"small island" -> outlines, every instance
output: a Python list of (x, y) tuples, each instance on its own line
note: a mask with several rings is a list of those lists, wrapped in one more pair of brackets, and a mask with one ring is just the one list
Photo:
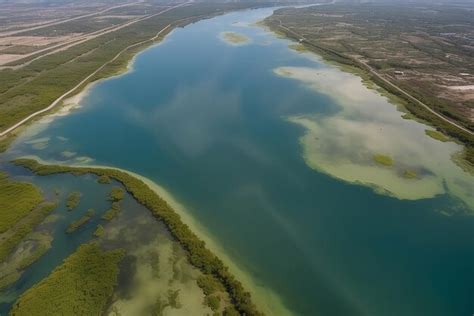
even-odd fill
[(251, 42), (251, 41), (252, 40), (243, 34), (234, 32), (222, 32), (224, 33), (220, 33), (220, 38), (228, 44), (236, 46), (243, 45), (247, 44)]
[(381, 154), (377, 154), (373, 155), (373, 161), (380, 165), (388, 167), (392, 167), (394, 163), (393, 159), (390, 156)]
[(71, 233), (75, 232), (78, 228), (85, 224), (93, 217), (95, 212), (93, 209), (89, 209), (84, 216), (73, 222), (69, 225), (66, 231), (68, 234)]

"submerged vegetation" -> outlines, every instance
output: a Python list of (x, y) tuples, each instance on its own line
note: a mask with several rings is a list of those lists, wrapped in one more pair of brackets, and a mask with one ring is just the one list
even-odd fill
[(31, 183), (20, 182), (9, 180), (7, 173), (0, 172), (0, 234), (6, 231), (16, 223), (31, 212), (32, 210), (42, 202), (43, 198), (40, 189)]
[(377, 163), (384, 166), (388, 167), (392, 167), (394, 163), (392, 158), (389, 156), (381, 154), (377, 154), (373, 156), (373, 160)]
[(226, 42), (230, 44), (239, 45), (241, 45), (246, 44), (250, 42), (250, 39), (246, 36), (242, 34), (234, 32), (224, 32), (221, 34), (221, 38)]
[(111, 295), (116, 284), (119, 270), (118, 264), (124, 256), (124, 251), (120, 250), (103, 251), (96, 243), (82, 245), (47, 277), (21, 295), (13, 307), (10, 314), (14, 316), (28, 315), (101, 315)]
[(78, 229), (80, 227), (88, 222), (94, 215), (95, 211), (92, 209), (88, 209), (85, 215), (70, 224), (66, 230), (67, 233), (72, 233)]
[[(388, 59), (387, 48), (395, 44), (410, 45), (409, 49), (393, 49), (392, 52), (401, 52), (405, 53), (418, 52), (433, 54), (440, 46), (433, 50), (431, 46), (421, 49), (420, 43), (410, 44), (398, 32), (396, 36), (387, 36), (387, 34), (400, 31), (399, 26), (409, 34), (416, 34), (426, 27), (438, 34), (432, 38), (438, 46), (442, 41), (447, 52), (445, 56), (451, 55), (453, 47), (455, 46), (459, 57), (467, 58), (466, 50), (459, 50), (460, 46), (448, 44), (438, 38), (439, 33), (432, 23), (447, 23), (440, 14), (434, 19), (421, 23), (416, 19), (408, 18), (417, 11), (403, 9), (402, 15), (396, 17), (408, 23), (385, 23), (386, 14), (393, 15), (382, 6), (359, 6), (348, 9), (346, 5), (333, 5), (309, 8), (285, 8), (274, 11), (273, 15), (264, 20), (264, 24), (278, 34), (302, 43), (307, 49), (314, 52), (330, 62), (341, 66), (344, 70), (354, 72), (365, 80), (369, 80), (377, 85), (384, 95), (390, 95), (398, 100), (401, 105), (409, 111), (411, 115), (435, 127), (442, 133), (465, 145), (465, 150), (456, 162), (471, 173), (474, 168), (474, 136), (439, 117), (420, 104), (423, 103), (444, 117), (461, 125), (471, 131), (473, 130), (472, 122), (466, 119), (467, 115), (461, 115), (455, 102), (433, 95), (433, 91), (432, 76), (439, 73), (439, 66), (427, 65), (423, 67), (419, 65), (416, 58), (408, 57), (402, 61), (394, 58), (380, 64), (380, 59)], [(420, 69), (429, 70), (428, 80), (409, 81), (397, 80), (401, 78), (410, 78), (414, 74), (421, 74)], [(454, 69), (457, 76), (456, 67), (465, 68), (469, 63), (462, 62), (459, 66), (449, 62), (443, 70)], [(392, 73), (401, 72), (410, 72), (410, 76), (400, 76), (395, 81)], [(367, 45), (367, 43), (376, 43), (379, 47), (372, 49), (360, 45)], [(439, 55), (433, 59), (422, 57), (418, 61), (435, 60), (439, 61)], [(425, 19), (428, 15), (419, 13), (417, 17)], [(383, 15), (375, 24), (373, 17)], [(352, 57), (359, 54), (365, 58), (359, 59)], [(392, 78), (393, 84), (386, 82), (387, 78)], [(331, 31), (321, 32), (321, 27)], [(470, 18), (464, 14), (463, 19)], [(330, 18), (338, 15), (338, 19)], [(416, 61), (409, 65), (408, 61)], [(307, 25), (314, 25), (309, 29)], [(389, 46), (385, 41), (391, 42)], [(367, 59), (372, 61), (362, 62)], [(443, 55), (442, 60), (447, 58)], [(396, 24), (397, 28), (392, 27)]]
[[(90, 173), (97, 175), (97, 176), (106, 175), (114, 179), (123, 184), (127, 191), (139, 202), (148, 208), (152, 213), (156, 217), (164, 223), (170, 232), (183, 247), (191, 264), (200, 269), (205, 275), (214, 277), (225, 289), (229, 295), (231, 302), (239, 313), (247, 315), (261, 315), (252, 301), (249, 293), (245, 291), (242, 285), (228, 270), (224, 263), (208, 249), (203, 241), (199, 239), (181, 219), (179, 215), (173, 210), (169, 204), (160, 197), (147, 185), (142, 181), (120, 170), (88, 167), (76, 167), (57, 165), (43, 165), (32, 159), (18, 159), (12, 162), (19, 166), (25, 167), (39, 175), (46, 175), (62, 173), (72, 173), (79, 175)], [(227, 314), (232, 313), (232, 309), (227, 308)]]
[(412, 170), (405, 170), (403, 174), (404, 178), (410, 179), (414, 179), (418, 178), (418, 175), (416, 171)]
[(29, 233), (33, 231), (33, 228), (39, 224), (57, 207), (56, 203), (48, 202), (50, 203), (45, 203), (39, 206), (26, 217), (22, 221), (16, 225), (11, 227), (8, 231), (3, 234), (0, 240), (0, 262), (4, 260), (11, 252)]
[(78, 206), (82, 195), (80, 192), (75, 191), (71, 193), (70, 193), (67, 198), (66, 201), (66, 206), (69, 211), (73, 210), (74, 209)]

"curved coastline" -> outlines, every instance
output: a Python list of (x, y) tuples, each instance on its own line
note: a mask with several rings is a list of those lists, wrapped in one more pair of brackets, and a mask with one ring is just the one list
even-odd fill
[[(111, 166), (96, 165), (89, 164), (73, 164), (61, 165), (76, 168), (94, 168), (106, 170), (114, 170), (123, 172), (143, 182), (159, 197), (166, 201), (181, 218), (184, 224), (190, 227), (191, 231), (197, 235), (218, 258), (222, 260), (229, 270), (243, 285), (245, 290), (251, 293), (252, 300), (257, 306), (258, 310), (270, 315), (290, 315), (294, 314), (283, 304), (281, 297), (270, 289), (258, 284), (250, 275), (237, 265), (230, 255), (225, 252), (224, 248), (198, 220), (194, 218), (184, 205), (177, 200), (173, 195), (164, 188), (150, 179), (131, 171)], [(24, 137), (31, 137), (39, 133), (51, 122), (57, 117), (66, 116), (76, 109), (81, 107), (81, 104), (95, 86), (103, 81), (116, 79), (126, 75), (134, 71), (134, 65), (137, 58), (146, 51), (164, 43), (168, 36), (174, 32), (176, 26), (167, 32), (157, 41), (140, 48), (139, 50), (133, 53), (124, 66), (115, 72), (109, 73), (105, 72), (103, 77), (95, 78), (91, 78), (91, 81), (86, 83), (75, 93), (69, 96), (60, 102), (59, 106), (49, 110), (46, 114), (32, 120), (25, 125), (18, 128), (18, 130), (10, 132), (13, 135), (6, 135), (7, 138), (12, 138), (13, 142), (20, 141)], [(33, 159), (42, 164), (48, 165), (59, 163), (43, 160), (36, 156), (24, 156), (23, 158)]]
[[(41, 175), (37, 173), (38, 169), (27, 167), (27, 163), (38, 164), (39, 168), (44, 167), (62, 167), (70, 170), (54, 172), (43, 175), (47, 175), (57, 173), (90, 173), (95, 174), (94, 170), (113, 171), (118, 171), (124, 173), (133, 178), (142, 182), (159, 198), (165, 201), (178, 216), (184, 225), (189, 227), (192, 233), (196, 234), (199, 239), (203, 241), (207, 247), (217, 258), (221, 260), (235, 278), (242, 283), (245, 290), (250, 292), (253, 303), (257, 306), (258, 310), (268, 315), (294, 315), (284, 304), (281, 298), (275, 292), (268, 288), (255, 282), (251, 275), (241, 268), (231, 256), (225, 252), (224, 248), (200, 222), (195, 218), (191, 214), (184, 205), (180, 202), (168, 191), (162, 186), (146, 177), (129, 170), (101, 165), (85, 164), (62, 164), (52, 161), (46, 161), (36, 156), (25, 156), (13, 161), (13, 163), (31, 170), (36, 174)], [(156, 219), (162, 221), (162, 219), (158, 218)], [(22, 163), (26, 161), (26, 164)]]

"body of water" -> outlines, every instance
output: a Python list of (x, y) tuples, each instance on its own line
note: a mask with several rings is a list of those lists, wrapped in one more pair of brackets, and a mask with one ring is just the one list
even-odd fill
[[(174, 31), (163, 42), (140, 53), (134, 61), (131, 72), (95, 84), (77, 108), (65, 116), (44, 119), (30, 127), (15, 143), (5, 157), (35, 155), (49, 161), (107, 165), (130, 170), (159, 183), (184, 205), (191, 216), (206, 230), (238, 267), (250, 276), (257, 288), (251, 288), (257, 303), (269, 314), (278, 315), (290, 312), (299, 315), (406, 315), (454, 316), (471, 315), (474, 311), (474, 221), (472, 204), (474, 179), (451, 162), (450, 156), (462, 148), (456, 144), (438, 142), (423, 133), (428, 126), (402, 118), (402, 113), (384, 97), (364, 86), (359, 78), (326, 64), (316, 56), (291, 50), (287, 41), (254, 24), (271, 13), (272, 8), (233, 13), (199, 22)], [(371, 156), (384, 154), (393, 158), (393, 167), (377, 165)], [(263, 289), (278, 297), (279, 304), (266, 303)], [(241, 34), (239, 42), (230, 43), (226, 31)], [(405, 176), (407, 171), (417, 175), (413, 180)]]

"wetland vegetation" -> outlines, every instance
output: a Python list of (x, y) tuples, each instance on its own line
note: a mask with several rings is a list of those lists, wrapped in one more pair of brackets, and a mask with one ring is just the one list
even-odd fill
[(472, 34), (473, 27), (469, 6), (432, 5), (426, 4), (415, 8), (400, 4), (370, 4), (364, 5), (335, 4), (331, 5), (303, 8), (284, 8), (275, 11), (273, 15), (265, 19), (265, 24), (278, 33), (300, 42), (302, 33), (305, 39), (303, 43), (307, 49), (315, 52), (327, 60), (358, 69), (362, 76), (370, 80), (386, 91), (402, 100), (402, 105), (419, 119), (426, 121), (466, 146), (462, 157), (472, 170), (474, 166), (474, 138), (471, 134), (456, 127), (441, 119), (378, 77), (372, 74), (368, 66), (375, 70), (384, 78), (395, 84), (442, 115), (471, 131), (474, 129), (470, 112), (473, 102), (469, 90), (461, 91), (454, 88), (473, 85), (472, 55), (465, 48), (467, 36), (462, 34)]
[[(175, 30), (170, 41), (145, 51), (137, 57), (129, 74), (96, 84), (75, 111), (63, 117), (45, 117), (25, 130), (5, 155), (5, 161), (21, 157), (38, 157), (38, 161), (20, 159), (5, 169), (40, 186), (44, 197), (53, 197), (63, 209), (68, 192), (82, 192), (79, 208), (72, 212), (58, 211), (27, 234), (7, 256), (8, 274), (0, 269), (0, 299), (10, 302), (0, 306), (0, 314), (7, 313), (18, 298), (11, 313), (30, 314), (38, 308), (51, 312), (45, 305), (58, 305), (60, 313), (138, 315), (145, 311), (155, 315), (259, 315), (261, 310), (270, 315), (302, 314), (356, 315), (366, 310), (368, 314), (383, 315), (388, 309), (400, 315), (425, 314), (444, 316), (455, 310), (466, 314), (466, 268), (472, 257), (469, 226), (469, 181), (449, 159), (461, 146), (453, 142), (438, 142), (425, 135), (426, 125), (401, 119), (400, 109), (388, 103), (398, 99), (367, 88), (375, 85), (343, 72), (304, 51), (317, 50), (280, 39), (256, 26), (252, 19), (266, 17), (272, 10), (259, 10), (205, 21), (185, 30)], [(120, 251), (115, 276), (106, 276), (107, 291), (89, 294), (89, 284), (78, 283), (63, 305), (57, 291), (52, 290), (59, 270), (85, 246), (93, 245), (100, 255)], [(249, 44), (238, 48), (223, 44), (221, 34), (231, 31), (249, 38)], [(149, 42), (122, 55), (117, 61), (122, 67), (107, 67), (99, 77), (123, 71), (126, 60)], [(46, 177), (35, 178), (20, 165)], [(93, 217), (83, 212), (90, 207), (98, 210)], [(92, 166), (93, 161), (122, 169)], [(426, 269), (426, 261), (438, 262), (434, 269)], [(281, 261), (282, 256), (292, 258), (290, 265)], [(77, 273), (70, 265), (63, 274)], [(445, 279), (452, 280), (449, 289), (445, 289)], [(48, 294), (50, 302), (38, 302)], [(64, 233), (72, 225), (75, 233)], [(76, 307), (80, 303), (98, 307)], [(394, 278), (400, 288), (392, 288)], [(207, 71), (204, 87), (202, 72)], [(17, 223), (34, 214), (35, 209)], [(436, 249), (435, 255), (425, 249)]]
[(69, 194), (66, 200), (66, 206), (69, 211), (73, 210), (74, 209), (78, 206), (82, 195), (80, 192), (74, 191)]
[(438, 131), (434, 130), (425, 130), (425, 134), (433, 138), (434, 139), (438, 140), (442, 142), (446, 142), (449, 141), (449, 138), (445, 136), (445, 135)]
[(377, 163), (384, 166), (388, 167), (392, 167), (394, 163), (393, 159), (390, 156), (381, 154), (377, 154), (373, 156), (373, 160)]
[(226, 42), (233, 45), (241, 45), (248, 44), (250, 41), (250, 39), (243, 34), (238, 33), (234, 32), (224, 32), (221, 34), (221, 38)]
[(9, 179), (8, 175), (4, 172), (0, 172), (0, 216), (2, 220), (0, 222), (0, 234), (5, 232), (29, 213), (42, 202), (43, 198), (42, 194), (39, 188), (30, 183), (13, 181)]
[(102, 314), (116, 284), (119, 271), (119, 264), (125, 254), (121, 249), (104, 251), (96, 243), (88, 243), (80, 246), (76, 252), (69, 257), (47, 277), (21, 295), (11, 310), (10, 315), (14, 316), (29, 315), (98, 315)]
[(106, 211), (102, 217), (102, 219), (109, 221), (116, 217), (119, 213), (121, 208), (119, 203), (117, 202), (112, 202), (111, 208)]
[(90, 221), (93, 216), (94, 216), (95, 212), (95, 210), (93, 209), (88, 209), (86, 213), (82, 217), (75, 221), (70, 224), (66, 230), (66, 233), (73, 233), (83, 225)]
[[(204, 242), (198, 238), (180, 218), (180, 216), (173, 210), (169, 204), (160, 197), (149, 187), (142, 181), (120, 170), (88, 167), (77, 167), (58, 165), (43, 165), (32, 159), (16, 159), (13, 163), (18, 166), (22, 166), (41, 176), (63, 173), (72, 173), (76, 175), (80, 175), (91, 173), (100, 176), (105, 175), (123, 184), (127, 191), (140, 203), (147, 207), (152, 213), (155, 216), (164, 223), (171, 233), (185, 250), (190, 263), (202, 271), (206, 275), (214, 276), (222, 285), (226, 290), (231, 299), (231, 301), (237, 311), (243, 314), (250, 315), (259, 315), (261, 314), (253, 303), (250, 294), (244, 290), (242, 285), (228, 270), (221, 260), (217, 257), (206, 247)], [(230, 308), (227, 313), (231, 313)]]

